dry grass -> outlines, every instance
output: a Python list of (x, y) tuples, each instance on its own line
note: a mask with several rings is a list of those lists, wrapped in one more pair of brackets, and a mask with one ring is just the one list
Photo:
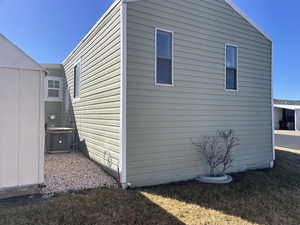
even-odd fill
[(283, 135), (296, 136), (300, 136), (300, 131), (286, 130), (275, 130), (274, 134), (275, 133), (276, 134)]
[(19, 224), (48, 225), (69, 224), (75, 225), (148, 224), (168, 224), (223, 225), (231, 224), (235, 225), (252, 224), (280, 224), (285, 225), (300, 224), (300, 152), (277, 151), (278, 160), (275, 169), (271, 170), (257, 171), (236, 175), (236, 182), (228, 185), (206, 185), (193, 182), (168, 185), (144, 189), (126, 191), (110, 189), (100, 189), (72, 194), (66, 194), (46, 200), (32, 200), (28, 201), (20, 200), (16, 203), (0, 203), (0, 224), (6, 225)]

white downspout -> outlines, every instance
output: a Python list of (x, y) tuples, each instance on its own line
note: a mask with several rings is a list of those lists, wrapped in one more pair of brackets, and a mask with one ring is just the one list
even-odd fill
[(297, 113), (295, 108), (294, 113), (294, 121), (295, 131), (299, 130), (297, 128)]
[(274, 125), (274, 95), (273, 97), (274, 90), (273, 69), (273, 65), (274, 55), (273, 48), (274, 46), (272, 41), (272, 50), (271, 71), (271, 80), (272, 84), (271, 91), (271, 97), (272, 113), (272, 141), (273, 155), (273, 159), (270, 163), (270, 168), (272, 168), (274, 167), (274, 163), (276, 159), (275, 144), (275, 135), (274, 130), (275, 132)]
[(121, 78), (120, 83), (121, 81), (120, 90), (120, 108), (121, 106), (120, 115), (120, 131), (121, 135), (120, 140), (121, 140), (120, 151), (120, 159), (119, 163), (120, 171), (120, 177), (122, 186), (124, 189), (128, 187), (127, 180), (127, 5), (125, 0), (121, 0), (121, 29), (120, 27), (121, 33)]

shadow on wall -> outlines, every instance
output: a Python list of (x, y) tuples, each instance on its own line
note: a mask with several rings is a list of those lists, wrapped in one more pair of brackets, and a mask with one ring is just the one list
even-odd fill
[[(87, 140), (81, 139), (79, 132), (79, 125), (76, 121), (76, 117), (75, 112), (74, 105), (72, 102), (72, 92), (68, 91), (66, 91), (66, 94), (68, 94), (69, 109), (67, 114), (63, 117), (67, 119), (64, 122), (64, 124), (69, 124), (67, 125), (74, 129), (74, 144), (72, 148), (74, 152), (78, 151), (82, 152), (88, 159), (95, 161), (91, 158), (90, 154), (86, 141)], [(116, 179), (116, 182), (119, 186), (119, 182), (120, 178), (118, 172), (114, 171), (112, 168), (112, 159), (111, 155), (107, 152), (105, 152), (103, 156), (103, 160), (105, 163), (105, 165), (96, 162), (99, 166)], [(69, 87), (66, 83), (66, 90), (71, 90), (70, 89)], [(80, 116), (82, 115), (77, 115), (77, 120), (81, 121), (80, 120)], [(66, 76), (65, 79), (66, 81)], [(76, 108), (76, 103), (75, 106)]]
[[(173, 184), (150, 188), (145, 188), (142, 192), (160, 206), (173, 214), (177, 214), (181, 220), (188, 224), (198, 220), (198, 224), (210, 224), (213, 220), (215, 224), (228, 224), (221, 221), (223, 220), (232, 220), (233, 224), (238, 224), (237, 219), (245, 220), (251, 223), (260, 224), (296, 224), (300, 219), (297, 207), (300, 202), (295, 201), (295, 187), (299, 188), (300, 182), (300, 154), (284, 151), (279, 151), (277, 154), (277, 160), (275, 169), (269, 169), (244, 173), (233, 175), (235, 179), (234, 183), (226, 185), (220, 185), (200, 184), (195, 182), (191, 182), (174, 185)], [(233, 218), (226, 217), (222, 218), (224, 215), (237, 217)], [(222, 220), (217, 220), (219, 215)], [(211, 210), (217, 211), (217, 213), (212, 211)], [(291, 217), (286, 215), (292, 215)]]

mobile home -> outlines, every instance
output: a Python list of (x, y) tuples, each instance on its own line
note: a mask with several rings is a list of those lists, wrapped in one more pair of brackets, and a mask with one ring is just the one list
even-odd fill
[(240, 145), (234, 155), (235, 160), (230, 172), (236, 172), (272, 166), (274, 160), (272, 112), (272, 40), (265, 32), (228, 0), (190, 0), (186, 1), (176, 0), (171, 1), (149, 0), (116, 0), (103, 16), (63, 62), (66, 76), (66, 87), (69, 91), (70, 103), (79, 137), (90, 157), (115, 173), (120, 172), (121, 180), (124, 185), (130, 185), (134, 187), (152, 185), (190, 179), (207, 172), (206, 164), (191, 143), (191, 139), (213, 134), (220, 129), (233, 129), (240, 140)]

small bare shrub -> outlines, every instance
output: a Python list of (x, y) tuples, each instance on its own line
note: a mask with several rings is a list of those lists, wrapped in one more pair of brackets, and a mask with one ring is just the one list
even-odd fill
[(235, 137), (233, 130), (229, 129), (230, 130), (221, 130), (217, 132), (215, 136), (204, 136), (200, 142), (196, 143), (192, 141), (193, 144), (198, 147), (199, 152), (203, 155), (209, 167), (210, 176), (215, 177), (224, 175), (227, 169), (231, 167), (233, 159), (232, 156), (232, 149), (239, 145), (239, 141), (237, 137)]

